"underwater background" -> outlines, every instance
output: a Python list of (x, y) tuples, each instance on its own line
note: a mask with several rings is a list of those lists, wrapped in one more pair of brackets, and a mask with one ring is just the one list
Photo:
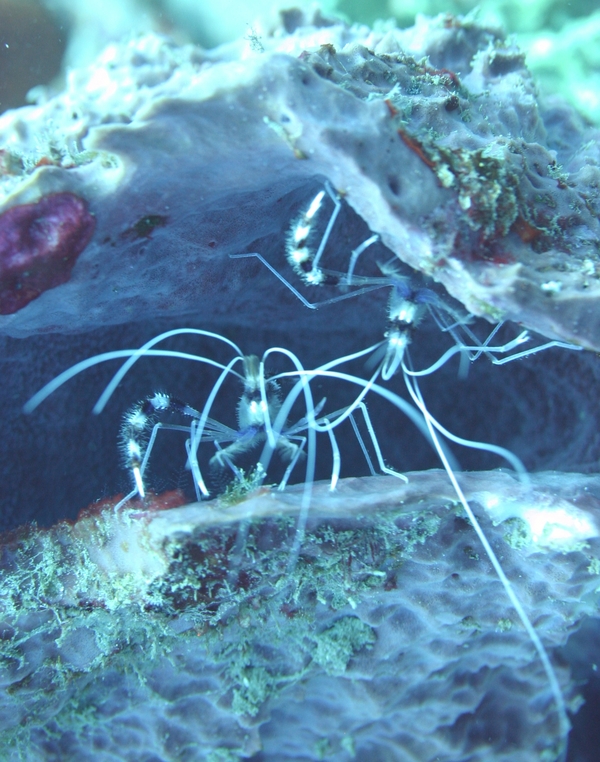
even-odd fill
[[(598, 275), (597, 147), (600, 122), (600, 12), (588, 2), (324, 2), (293, 13), (285, 3), (173, 0), (0, 0), (0, 77), (2, 212), (18, 207), (35, 222), (62, 214), (29, 207), (63, 192), (85, 200), (81, 259), (72, 259), (73, 274), (22, 307), (4, 307), (0, 316), (1, 436), (0, 528), (6, 533), (2, 554), (3, 699), (0, 703), (0, 760), (258, 760), (559, 759), (554, 711), (532, 644), (515, 634), (494, 576), (456, 507), (435, 479), (390, 518), (385, 485), (368, 492), (374, 518), (316, 510), (299, 567), (289, 575), (285, 560), (295, 541), (283, 506), (273, 507), (265, 524), (252, 524), (243, 563), (235, 555), (240, 533), (228, 526), (212, 534), (183, 515), (182, 538), (170, 527), (158, 551), (145, 534), (132, 566), (122, 561), (117, 548), (138, 541), (111, 518), (110, 500), (132, 489), (118, 440), (123, 414), (146, 396), (162, 391), (201, 409), (219, 374), (173, 358), (147, 359), (126, 376), (101, 416), (90, 413), (117, 366), (96, 365), (72, 379), (27, 416), (22, 407), (42, 386), (70, 366), (98, 353), (141, 346), (159, 333), (184, 326), (218, 332), (252, 355), (283, 346), (311, 369), (381, 341), (386, 331), (387, 288), (310, 311), (257, 261), (227, 259), (227, 254), (260, 251), (277, 270), (291, 224), (328, 180), (340, 191), (348, 155), (367, 179), (345, 198), (328, 242), (327, 267), (344, 271), (349, 253), (375, 230), (382, 238), (364, 256), (363, 277), (372, 278), (401, 245), (393, 214), (406, 221), (413, 260), (423, 239), (409, 225), (447, 243), (453, 226), (465, 228), (444, 254), (468, 249), (465, 267), (479, 274), (478, 237), (464, 224), (466, 179), (456, 213), (441, 189), (444, 163), (429, 145), (405, 141), (398, 149), (412, 154), (398, 171), (400, 191), (384, 172), (378, 135), (364, 153), (351, 142), (362, 112), (327, 113), (327, 92), (316, 87), (304, 106), (279, 55), (306, 61), (319, 78), (371, 105), (383, 90), (374, 56), (357, 65), (352, 44), (414, 26), (417, 14), (449, 21), (418, 20), (410, 43), (433, 61), (404, 79), (389, 113), (414, 97), (406, 122), (430, 119), (429, 102), (451, 119), (468, 98), (444, 77), (478, 55), (477, 76), (499, 88), (486, 102), (483, 85), (462, 125), (498, 138), (492, 113), (505, 95), (525, 105), (496, 108), (509, 140), (538, 145), (559, 159), (517, 197), (517, 204), (544, 203), (555, 215), (539, 239), (530, 219), (497, 235), (511, 251), (553, 252), (540, 268), (544, 298), (524, 290), (515, 308), (509, 286), (501, 306), (514, 308), (495, 343), (510, 342), (523, 327), (585, 347), (583, 351), (554, 348), (499, 367), (479, 359), (463, 378), (451, 362), (420, 383), (430, 412), (456, 435), (509, 448), (531, 472), (565, 472), (583, 481), (540, 476), (539, 494), (584, 505), (596, 519), (600, 446), (596, 389), (600, 380), (595, 285)], [(522, 588), (559, 670), (573, 729), (567, 760), (600, 759), (596, 539), (522, 560), (489, 518), (486, 527)], [(287, 132), (263, 117), (289, 154), (288, 161), (239, 125), (254, 109), (263, 84), (248, 52), (274, 56), (264, 87), (277, 81), (277, 102), (305, 116), (317, 145), (313, 166)], [(439, 457), (425, 437), (374, 394), (368, 409), (386, 464), (403, 473), (440, 469)], [(156, 494), (177, 492), (176, 505), (196, 499), (183, 445), (167, 436), (157, 440), (147, 487)], [(187, 130), (176, 88), (193, 102), (196, 68), (239, 63), (230, 79), (209, 84), (218, 107)], [(412, 339), (411, 359), (417, 369), (433, 363), (453, 343), (428, 315)], [(340, 435), (341, 479), (372, 478), (359, 442), (349, 430)], [(456, 311), (462, 310), (460, 282), (450, 297), (431, 266), (416, 274), (411, 258), (399, 270)], [(167, 347), (229, 363), (228, 348), (206, 337), (178, 336)], [(492, 472), (506, 464), (490, 451), (458, 448), (452, 450), (464, 472)], [(344, 382), (323, 378), (314, 388), (333, 410), (351, 404), (357, 392)], [(235, 429), (240, 385), (229, 380), (210, 415)], [(360, 30), (340, 33), (329, 53), (313, 41), (313, 30), (336, 25), (328, 16)], [(505, 265), (495, 240), (500, 222), (486, 240), (482, 268)], [(469, 326), (483, 342), (499, 312), (482, 309)], [(332, 467), (329, 445), (320, 443), (314, 479), (329, 480)], [(0, 226), (0, 253), (12, 252), (13, 217)], [(515, 176), (500, 176), (495, 223)], [(547, 198), (565, 172), (572, 197)], [(587, 280), (570, 302), (565, 296), (570, 278)], [(389, 222), (378, 208), (378, 182), (392, 211)], [(290, 479), (292, 502), (303, 484), (302, 466)], [(286, 466), (275, 459), (268, 483), (280, 481)], [(74, 520), (90, 506), (93, 528)], [(439, 29), (458, 30), (456, 47), (441, 35)], [(12, 287), (0, 270), (3, 300)], [(351, 372), (368, 378), (362, 359)], [(319, 240), (327, 221), (325, 214), (313, 234)], [(508, 52), (483, 61), (488, 49)], [(93, 553), (108, 546), (109, 562)], [(462, 135), (459, 149), (476, 150)], [(298, 286), (314, 302), (325, 298)], [(480, 292), (462, 299), (470, 309)], [(498, 478), (499, 495), (512, 491)], [(284, 398), (293, 383), (281, 380)], [(485, 490), (474, 483), (473, 501)], [(225, 108), (239, 109), (229, 122)]]

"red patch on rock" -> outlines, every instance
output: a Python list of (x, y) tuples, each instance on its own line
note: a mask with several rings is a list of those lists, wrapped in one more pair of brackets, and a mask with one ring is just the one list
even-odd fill
[[(124, 509), (137, 509), (140, 515), (150, 513), (167, 510), (183, 506), (191, 502), (180, 489), (164, 492), (159, 495), (149, 492), (143, 501), (136, 497), (133, 498), (125, 504)], [(124, 496), (123, 494), (119, 494), (112, 497), (103, 499), (97, 502), (91, 504), (79, 512), (76, 522), (67, 522), (70, 523), (75, 523), (88, 518), (100, 517), (107, 511), (113, 511), (115, 506), (121, 501)]]
[(542, 231), (532, 225), (523, 218), (519, 216), (512, 225), (512, 230), (517, 233), (523, 242), (530, 243), (535, 240), (541, 235)]
[(67, 191), (46, 196), (36, 203), (12, 207), (0, 215), (0, 314), (14, 314), (45, 291), (68, 281), (77, 258), (89, 243), (95, 228), (95, 220), (88, 210), (87, 202)]

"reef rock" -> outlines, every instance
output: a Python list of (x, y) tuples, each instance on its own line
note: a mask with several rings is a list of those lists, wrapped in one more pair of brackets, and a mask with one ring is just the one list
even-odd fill
[[(388, 476), (343, 480), (333, 495), (327, 483), (315, 484), (305, 537), (296, 562), (290, 568), (289, 557), (304, 487), (226, 498), (212, 504), (179, 505), (175, 494), (118, 509), (108, 502), (48, 531), (25, 528), (2, 539), (0, 740), (6, 762), (185, 760), (370, 760), (539, 762), (558, 758), (560, 743), (556, 709), (542, 665), (442, 472), (410, 473), (408, 485)], [(577, 690), (562, 645), (598, 607), (600, 484), (599, 477), (554, 473), (536, 474), (527, 486), (505, 472), (460, 475), (462, 485), (553, 662), (569, 708), (578, 708)]]
[[(13, 297), (0, 319), (0, 331), (16, 337), (51, 331), (79, 331), (156, 316), (208, 316), (215, 321), (266, 323), (276, 315), (283, 328), (292, 327), (299, 304), (258, 260), (231, 260), (227, 255), (257, 250), (291, 282), (295, 278), (282, 253), (285, 228), (327, 179), (354, 211), (335, 229), (322, 263), (335, 252), (346, 262), (364, 222), (400, 260), (437, 280), (472, 313), (495, 321), (509, 318), (548, 336), (599, 349), (598, 218), (599, 151), (596, 134), (566, 107), (540, 103), (522, 51), (497, 30), (453, 17), (422, 18), (410, 29), (352, 27), (295, 12), (283, 14), (282, 27), (266, 38), (252, 37), (207, 52), (193, 46), (179, 47), (152, 34), (108, 47), (92, 67), (71, 72), (65, 92), (37, 105), (6, 113), (0, 120), (2, 149), (1, 208), (0, 224), (3, 258), (14, 256), (9, 244), (16, 206), (46, 203), (45, 198), (67, 193), (81, 200), (97, 220), (93, 237), (78, 257), (67, 283), (49, 282), (39, 297), (25, 304)], [(0, 275), (2, 292), (12, 285)]]

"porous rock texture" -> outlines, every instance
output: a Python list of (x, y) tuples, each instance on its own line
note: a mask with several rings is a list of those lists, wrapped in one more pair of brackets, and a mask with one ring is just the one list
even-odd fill
[[(295, 567), (287, 568), (303, 486), (274, 494), (265, 489), (245, 499), (179, 507), (177, 494), (117, 512), (107, 503), (49, 531), (23, 530), (2, 539), (2, 648), (0, 722), (3, 757), (8, 762), (228, 760), (405, 760), (448, 762), (487, 760), (553, 760), (558, 755), (556, 710), (540, 662), (441, 471), (410, 474), (408, 485), (392, 477), (345, 480), (333, 495), (327, 483), (315, 484), (306, 535)], [(569, 707), (578, 707), (577, 692), (560, 648), (598, 606), (600, 487), (599, 477), (543, 473), (527, 485), (497, 470), (461, 476), (461, 483), (552, 659)]]
[[(439, 281), (475, 315), (515, 320), (544, 334), (598, 349), (598, 136), (564, 105), (539, 103), (522, 52), (498, 30), (450, 16), (418, 20), (413, 28), (372, 30), (290, 12), (284, 15), (282, 27), (269, 37), (245, 39), (207, 52), (150, 35), (110, 46), (91, 68), (72, 72), (65, 92), (38, 105), (5, 114), (0, 121), (3, 148), (2, 209), (36, 201), (48, 194), (67, 191), (86, 200), (97, 221), (95, 236), (78, 260), (69, 282), (50, 290), (12, 315), (1, 316), (0, 330), (17, 337), (48, 330), (75, 331), (152, 316), (179, 316), (209, 312), (213, 318), (269, 320), (276, 314), (283, 327), (294, 319), (284, 307), (289, 295), (257, 261), (231, 261), (228, 254), (257, 250), (289, 276), (282, 255), (282, 229), (326, 178), (401, 260)], [(264, 287), (273, 287), (269, 301), (255, 299)]]

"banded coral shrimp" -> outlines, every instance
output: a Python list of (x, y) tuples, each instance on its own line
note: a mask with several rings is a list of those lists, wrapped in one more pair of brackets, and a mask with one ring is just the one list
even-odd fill
[[(93, 408), (95, 414), (102, 413), (115, 390), (136, 363), (145, 356), (193, 361), (218, 369), (221, 373), (214, 383), (201, 412), (167, 392), (154, 392), (137, 403), (124, 414), (120, 431), (120, 447), (125, 465), (132, 476), (134, 489), (116, 505), (116, 510), (137, 496), (143, 499), (146, 495), (144, 476), (159, 431), (183, 432), (189, 436), (186, 442), (188, 469), (192, 472), (197, 500), (213, 497), (218, 493), (209, 491), (199, 463), (198, 452), (201, 443), (211, 442), (217, 450), (208, 462), (213, 471), (229, 468), (239, 485), (249, 480), (236, 463), (238, 458), (265, 443), (266, 456), (259, 461), (251, 485), (258, 486), (267, 476), (267, 468), (273, 454), (278, 451), (286, 467), (278, 486), (280, 491), (285, 488), (296, 465), (302, 457), (308, 459), (305, 483), (310, 485), (314, 479), (316, 452), (315, 433), (326, 433), (331, 446), (332, 459), (330, 489), (334, 490), (340, 475), (341, 455), (334, 430), (348, 418), (372, 474), (376, 472), (355, 420), (355, 411), (361, 411), (381, 472), (406, 478), (386, 466), (366, 406), (359, 400), (352, 404), (352, 409), (343, 408), (322, 414), (326, 402), (324, 398), (315, 403), (309, 383), (303, 383), (304, 413), (292, 425), (285, 425), (297, 396), (291, 402), (286, 398), (286, 420), (281, 424), (280, 410), (283, 404), (277, 379), (268, 375), (265, 369), (265, 360), (276, 353), (291, 361), (298, 375), (306, 370), (294, 353), (282, 347), (274, 347), (266, 351), (261, 359), (253, 355), (244, 355), (236, 344), (221, 335), (200, 329), (183, 328), (163, 332), (136, 349), (115, 350), (91, 357), (62, 372), (36, 393), (24, 406), (24, 413), (31, 414), (61, 386), (92, 367), (118, 359), (126, 361), (105, 388)], [(160, 348), (156, 346), (174, 336), (208, 336), (235, 350), (233, 359), (224, 364), (202, 355)], [(232, 376), (244, 388), (237, 402), (237, 429), (227, 426), (209, 415), (222, 387)], [(191, 420), (186, 426), (162, 419), (172, 413)], [(271, 420), (278, 420), (279, 429), (275, 435)], [(417, 413), (410, 411), (414, 421), (420, 423)], [(243, 365), (243, 374), (236, 370), (235, 365)]]
[[(306, 307), (312, 310), (331, 305), (381, 289), (390, 289), (386, 309), (387, 321), (383, 339), (373, 347), (366, 368), (375, 368), (370, 381), (374, 382), (379, 378), (388, 383), (400, 370), (410, 396), (422, 413), (424, 405), (417, 378), (431, 375), (442, 369), (455, 354), (460, 356), (459, 378), (467, 376), (468, 366), (484, 356), (494, 365), (503, 365), (556, 347), (578, 351), (582, 347), (556, 340), (522, 348), (532, 340), (530, 332), (522, 329), (517, 336), (494, 346), (492, 342), (505, 326), (500, 322), (482, 339), (471, 327), (472, 316), (451, 305), (429, 287), (418, 283), (410, 276), (399, 272), (397, 258), (377, 264), (380, 276), (357, 275), (355, 271), (359, 257), (379, 239), (373, 234), (350, 253), (346, 271), (326, 269), (321, 265), (326, 246), (342, 206), (338, 195), (327, 182), (291, 226), (286, 239), (286, 257), (290, 266), (305, 286), (335, 288), (340, 294), (312, 303), (258, 252), (230, 255), (233, 259), (256, 258), (273, 273), (286, 288)], [(431, 317), (441, 334), (449, 335), (453, 342), (438, 358), (422, 369), (414, 370), (409, 349), (426, 316)], [(334, 207), (316, 247), (312, 243), (317, 238), (314, 228), (326, 194), (333, 200)], [(437, 429), (457, 444), (466, 443), (435, 422)], [(470, 443), (469, 448), (494, 451), (493, 446), (480, 447)], [(496, 448), (503, 458), (512, 457), (502, 448)], [(336, 364), (343, 364), (346, 358), (339, 358)]]
[[(388, 261), (378, 262), (379, 276), (355, 274), (359, 257), (379, 240), (378, 234), (372, 234), (349, 253), (346, 271), (323, 268), (321, 262), (342, 206), (342, 199), (326, 181), (324, 190), (320, 190), (305, 210), (301, 212), (291, 224), (286, 237), (285, 256), (289, 265), (305, 287), (328, 287), (338, 291), (337, 295), (315, 302), (309, 301), (278, 269), (257, 252), (229, 255), (231, 259), (257, 258), (307, 309), (314, 310), (384, 288), (390, 289), (387, 307), (387, 317), (385, 359), (381, 371), (383, 380), (389, 380), (397, 371), (415, 331), (428, 312), (440, 331), (450, 334), (456, 345), (445, 353), (426, 371), (420, 371), (420, 375), (431, 373), (443, 366), (453, 355), (460, 354), (462, 360), (475, 361), (484, 355), (495, 365), (501, 365), (555, 347), (580, 350), (579, 346), (557, 340), (549, 341), (516, 352), (512, 351), (531, 341), (531, 333), (524, 329), (514, 338), (497, 347), (490, 344), (503, 325), (502, 321), (493, 327), (486, 338), (481, 339), (469, 328), (473, 317), (460, 308), (454, 307), (429, 287), (416, 283), (413, 275), (400, 272), (398, 258), (393, 256)], [(320, 238), (315, 230), (326, 195), (333, 203), (333, 208)], [(461, 367), (459, 375), (466, 375), (465, 367)]]

